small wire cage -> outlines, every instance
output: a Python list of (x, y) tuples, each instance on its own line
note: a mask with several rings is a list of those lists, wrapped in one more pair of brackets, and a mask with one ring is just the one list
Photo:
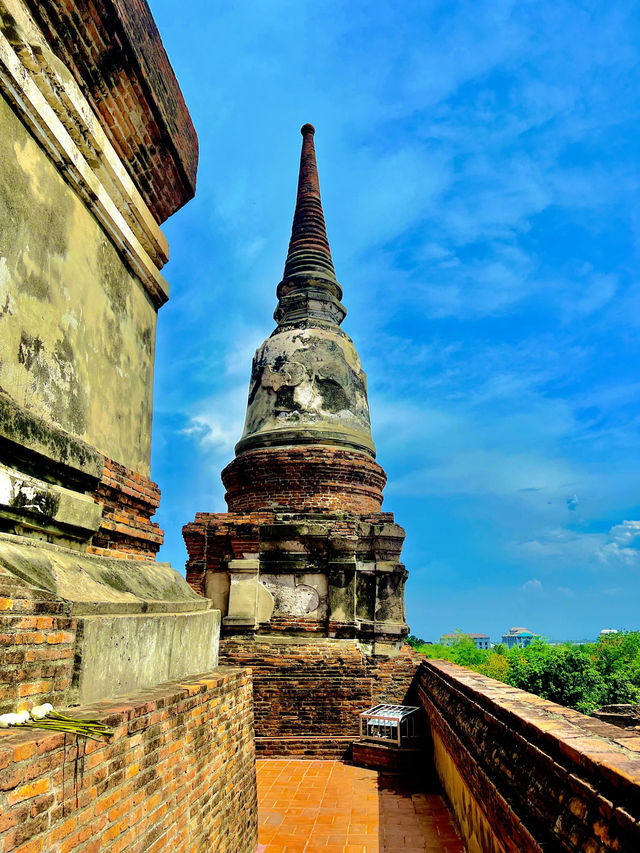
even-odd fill
[(419, 707), (384, 704), (380, 704), (360, 714), (360, 739), (384, 743), (394, 743), (399, 749), (414, 746), (421, 738)]

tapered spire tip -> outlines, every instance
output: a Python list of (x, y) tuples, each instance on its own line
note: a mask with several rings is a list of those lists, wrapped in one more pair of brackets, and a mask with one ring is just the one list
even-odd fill
[(339, 324), (345, 315), (345, 309), (340, 303), (342, 292), (336, 278), (327, 236), (321, 200), (314, 142), (315, 127), (307, 123), (301, 127), (302, 145), (297, 194), (291, 236), (282, 280), (277, 289), (279, 303), (274, 316), (279, 324), (285, 321), (291, 322), (293, 318), (314, 318)]

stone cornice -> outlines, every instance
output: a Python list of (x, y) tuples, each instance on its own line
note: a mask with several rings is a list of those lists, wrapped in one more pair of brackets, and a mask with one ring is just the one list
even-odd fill
[(0, 86), (14, 108), (50, 156), (66, 179), (80, 195), (102, 225), (144, 286), (157, 308), (168, 300), (168, 285), (159, 270), (168, 259), (168, 243), (109, 140), (101, 124), (69, 71), (50, 49), (35, 23), (19, 0), (0, 0)]

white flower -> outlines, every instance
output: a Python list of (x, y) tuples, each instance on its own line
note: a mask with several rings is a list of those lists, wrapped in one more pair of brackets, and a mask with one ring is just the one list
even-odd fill
[(47, 716), (47, 714), (53, 710), (53, 706), (49, 703), (44, 703), (43, 705), (37, 706), (33, 708), (31, 712), (31, 716), (36, 720), (42, 719)]
[(27, 722), (30, 720), (31, 716), (28, 710), (25, 709), (25, 710), (18, 712), (17, 716), (20, 718), (20, 722), (17, 724), (22, 724)]
[(19, 725), (22, 720), (20, 715), (15, 713), (8, 713), (0, 716), (0, 727), (5, 728), (10, 726)]

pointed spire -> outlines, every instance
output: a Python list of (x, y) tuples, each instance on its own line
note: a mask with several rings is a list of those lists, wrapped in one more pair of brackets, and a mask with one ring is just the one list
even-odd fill
[(340, 302), (342, 291), (336, 277), (327, 236), (321, 200), (314, 142), (315, 128), (310, 124), (306, 124), (300, 129), (303, 137), (296, 204), (290, 241), (282, 280), (276, 291), (280, 302), (274, 316), (279, 324), (312, 319), (340, 323), (347, 313)]
[(302, 275), (328, 279), (332, 282), (336, 282), (335, 273), (328, 241), (321, 200), (314, 142), (315, 128), (310, 124), (305, 124), (301, 129), (303, 138), (296, 205), (289, 248), (283, 278), (284, 280)]

